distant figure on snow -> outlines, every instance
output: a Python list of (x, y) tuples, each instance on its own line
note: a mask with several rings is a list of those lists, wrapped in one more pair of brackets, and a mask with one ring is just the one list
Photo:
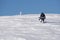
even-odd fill
[(45, 23), (44, 22), (44, 21), (46, 18), (45, 14), (42, 12), (39, 18), (40, 21), (41, 19), (41, 22)]

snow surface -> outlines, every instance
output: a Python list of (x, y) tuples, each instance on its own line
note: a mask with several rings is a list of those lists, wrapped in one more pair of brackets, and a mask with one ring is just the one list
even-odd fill
[(0, 40), (60, 40), (60, 14), (46, 14), (46, 18), (47, 18), (45, 21), (45, 23), (42, 23), (38, 20), (39, 14), (29, 14), (27, 15), (23, 15), (19, 16), (21, 15), (16, 16), (18, 15), (12, 16), (0, 16)]

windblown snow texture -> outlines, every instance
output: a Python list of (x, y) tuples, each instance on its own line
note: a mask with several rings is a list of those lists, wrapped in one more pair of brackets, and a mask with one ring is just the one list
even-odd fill
[(47, 18), (45, 21), (45, 23), (40, 23), (39, 19), (38, 21), (39, 14), (31, 14), (29, 15), (23, 15), (19, 16), (21, 15), (16, 16), (18, 15), (12, 16), (0, 16), (0, 40), (60, 40), (60, 15), (58, 14), (46, 14), (46, 18)]

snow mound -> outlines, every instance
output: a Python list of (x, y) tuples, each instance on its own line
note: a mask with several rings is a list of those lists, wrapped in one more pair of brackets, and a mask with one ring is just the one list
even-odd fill
[(29, 15), (23, 15), (19, 16), (21, 15), (16, 16), (18, 15), (12, 16), (0, 16), (0, 40), (60, 40), (60, 14), (46, 14), (46, 18), (45, 23), (42, 23), (38, 20), (39, 14), (31, 14)]

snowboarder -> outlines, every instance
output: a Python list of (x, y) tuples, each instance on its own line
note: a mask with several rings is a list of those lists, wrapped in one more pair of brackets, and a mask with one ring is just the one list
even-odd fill
[(40, 21), (41, 19), (41, 22), (45, 23), (44, 22), (44, 21), (46, 18), (45, 14), (42, 12), (39, 18)]

